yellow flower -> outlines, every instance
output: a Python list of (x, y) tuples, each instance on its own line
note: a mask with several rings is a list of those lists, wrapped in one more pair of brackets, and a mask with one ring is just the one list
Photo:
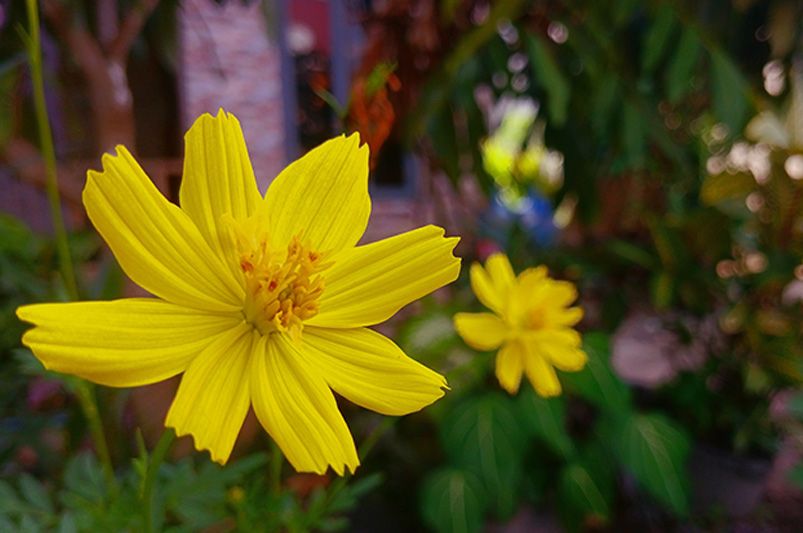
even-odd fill
[(486, 262), (485, 268), (475, 262), (470, 269), (471, 286), (477, 297), (492, 313), (457, 313), (453, 320), (457, 331), (467, 344), (478, 350), (492, 350), (501, 347), (496, 358), (496, 374), (500, 384), (509, 394), (517, 394), (524, 373), (538, 394), (544, 397), (556, 396), (562, 392), (554, 367), (566, 371), (580, 371), (588, 359), (581, 347), (581, 336), (572, 328), (582, 319), (582, 308), (568, 306), (577, 299), (576, 289), (571, 283), (548, 278), (546, 267), (529, 268), (516, 277), (508, 259), (504, 254), (493, 254)]
[(180, 435), (193, 435), (196, 448), (209, 450), (214, 461), (226, 463), (250, 406), (296, 470), (324, 473), (329, 465), (341, 476), (346, 467), (353, 472), (359, 463), (352, 437), (337, 406), (332, 390), (361, 406), (391, 416), (417, 411), (444, 395), (445, 378), (406, 356), (396, 343), (366, 327), (384, 321), (404, 305), (456, 279), (461, 262), (451, 254), (458, 238), (445, 238), (443, 229), (429, 225), (367, 245), (355, 246), (365, 231), (371, 208), (368, 192), (368, 150), (355, 135), (331, 139), (287, 167), (274, 181), (264, 197), (259, 194), (238, 119), (221, 111), (216, 117), (202, 115), (187, 133), (180, 207), (165, 200), (124, 146), (102, 158), (103, 172), (89, 171), (83, 198), (87, 213), (129, 277), (156, 297), (112, 301), (30, 305), (18, 308), (18, 317), (35, 325), (22, 338), (48, 369), (76, 375), (107, 386), (128, 387), (151, 383), (184, 373), (165, 423)]

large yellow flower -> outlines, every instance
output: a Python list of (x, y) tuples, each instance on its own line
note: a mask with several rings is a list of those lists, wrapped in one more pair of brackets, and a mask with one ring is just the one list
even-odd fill
[(477, 297), (492, 313), (457, 313), (454, 318), (456, 330), (469, 346), (479, 350), (492, 350), (501, 347), (496, 358), (496, 374), (501, 386), (512, 395), (518, 392), (523, 373), (525, 374), (538, 394), (545, 397), (555, 396), (561, 394), (561, 385), (553, 367), (566, 371), (580, 371), (588, 359), (581, 347), (581, 336), (572, 328), (582, 319), (582, 308), (568, 306), (577, 299), (576, 289), (571, 283), (548, 278), (546, 267), (529, 268), (516, 277), (507, 256), (495, 253), (486, 262), (485, 270), (480, 264), (473, 264), (470, 271), (471, 285)]
[(35, 325), (22, 339), (49, 369), (74, 374), (106, 386), (129, 387), (151, 383), (184, 373), (165, 423), (180, 435), (193, 435), (196, 448), (209, 450), (214, 461), (226, 463), (250, 406), (296, 470), (324, 473), (329, 465), (339, 474), (359, 466), (354, 443), (331, 390), (364, 407), (387, 415), (402, 415), (419, 410), (444, 395), (445, 378), (413, 360), (389, 339), (365, 327), (387, 320), (404, 305), (456, 279), (461, 262), (451, 254), (458, 238), (444, 238), (442, 228), (427, 226), (367, 245), (355, 246), (365, 231), (371, 208), (368, 192), (368, 150), (355, 135), (331, 139), (287, 167), (274, 181), (264, 197), (259, 194), (238, 119), (221, 111), (215, 118), (207, 114), (198, 119), (187, 134), (180, 207), (165, 200), (124, 146), (102, 158), (103, 172), (89, 171), (83, 198), (87, 213), (130, 278), (157, 298), (136, 298), (113, 301), (30, 305), (19, 308), (18, 317)]

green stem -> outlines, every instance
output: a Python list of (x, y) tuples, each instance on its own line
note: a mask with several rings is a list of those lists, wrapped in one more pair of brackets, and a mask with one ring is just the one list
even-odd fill
[(97, 402), (93, 385), (81, 379), (74, 378), (74, 386), (80, 405), (88, 423), (91, 436), (95, 445), (96, 452), (101, 463), (102, 469), (108, 485), (112, 490), (117, 491), (117, 481), (114, 473), (113, 466), (107, 445), (101, 417), (97, 407)]
[(46, 188), (57, 247), (61, 274), (65, 288), (70, 299), (74, 301), (78, 299), (78, 291), (63, 218), (59, 193), (54, 144), (46, 106), (42, 66), (40, 27), (38, 7), (36, 0), (27, 0), (26, 4), (29, 22), (27, 47), (34, 97), (34, 105), (43, 160), (45, 166)]
[(269, 474), (270, 490), (274, 496), (278, 496), (281, 491), (281, 477), (283, 462), (283, 453), (277, 444), (271, 440), (271, 450), (269, 466)]
[[(40, 24), (37, 0), (26, 0), (26, 6), (28, 17), (28, 33), (25, 40), (31, 75), (34, 98), (34, 104), (41, 150), (45, 168), (46, 188), (54, 231), (62, 280), (70, 300), (76, 301), (79, 297), (75, 274), (70, 252), (61, 206), (56, 168), (56, 160), (52, 132), (46, 107), (42, 63)], [(82, 380), (75, 380), (75, 386), (81, 407), (88, 421), (92, 437), (110, 487), (116, 490), (116, 482), (101, 419), (98, 410), (92, 385)]]
[(175, 434), (172, 429), (166, 428), (162, 434), (148, 461), (146, 472), (141, 494), (143, 518), (143, 528), (146, 533), (152, 533), (153, 529), (152, 502), (153, 498), (153, 490), (159, 469), (165, 458), (175, 438)]

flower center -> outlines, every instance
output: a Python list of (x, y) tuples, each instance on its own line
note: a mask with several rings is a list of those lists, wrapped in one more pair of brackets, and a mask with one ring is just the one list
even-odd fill
[(240, 253), (239, 264), (245, 278), (246, 298), (244, 306), (244, 314), (247, 320), (265, 335), (279, 331), (288, 333), (295, 340), (300, 339), (304, 321), (316, 315), (319, 310), (318, 300), (324, 290), (324, 280), (320, 273), (331, 265), (323, 262), (323, 254), (312, 250), (302, 244), (298, 237), (294, 237), (285, 250), (271, 248), (267, 238), (263, 238), (251, 241), (252, 246)]
[(543, 311), (539, 309), (533, 309), (527, 313), (526, 318), (526, 328), (532, 330), (537, 330), (542, 329), (545, 325), (545, 319)]

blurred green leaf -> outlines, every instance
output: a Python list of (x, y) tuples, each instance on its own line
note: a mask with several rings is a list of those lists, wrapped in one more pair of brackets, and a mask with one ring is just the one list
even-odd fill
[(68, 492), (63, 495), (69, 498), (69, 493), (96, 504), (104, 501), (109, 494), (101, 467), (94, 455), (88, 452), (82, 452), (72, 457), (66, 465), (64, 473), (64, 484)]
[(787, 474), (787, 479), (800, 489), (803, 489), (803, 465), (797, 463)]
[(667, 93), (670, 103), (677, 104), (691, 87), (691, 81), (694, 71), (699, 59), (702, 46), (695, 28), (687, 26), (684, 30), (676, 47), (674, 56), (669, 66), (667, 73)]
[(444, 448), (454, 464), (476, 474), (482, 482), (487, 492), (491, 507), (498, 516), (503, 518), (512, 514), (518, 502), (518, 487), (521, 480), (523, 453), (526, 437), (512, 400), (501, 393), (490, 393), (483, 396), (466, 399), (454, 410), (453, 414), (442, 422), (441, 431)]
[(649, 28), (644, 41), (644, 47), (642, 53), (642, 71), (646, 74), (651, 74), (663, 56), (666, 50), (673, 32), (677, 25), (677, 21), (672, 5), (665, 3), (658, 8), (653, 21)]
[(534, 436), (540, 439), (558, 455), (568, 459), (574, 454), (574, 445), (566, 430), (565, 423), (565, 401), (564, 397), (550, 398), (543, 398), (537, 395), (530, 386), (525, 385), (516, 400), (519, 416), (523, 422), (526, 429)]
[(24, 503), (19, 499), (13, 487), (7, 482), (3, 480), (0, 480), (0, 514), (5, 514), (16, 513), (24, 511), (26, 507)]
[(608, 335), (600, 332), (592, 332), (584, 335), (583, 344), (588, 357), (588, 362), (585, 368), (578, 372), (561, 373), (561, 380), (569, 389), (604, 411), (619, 414), (628, 412), (631, 407), (630, 389), (613, 373), (609, 363), (610, 352)]
[(78, 533), (78, 528), (73, 514), (69, 512), (65, 512), (61, 517), (57, 531), (57, 533)]
[(624, 151), (625, 161), (625, 167), (629, 169), (638, 168), (643, 168), (646, 160), (647, 136), (647, 127), (644, 122), (644, 118), (635, 105), (625, 100), (622, 112), (622, 146)]
[(734, 62), (719, 50), (714, 50), (711, 55), (712, 67), (712, 101), (714, 113), (717, 119), (726, 125), (732, 135), (740, 134), (744, 127), (749, 110), (748, 89), (748, 84)]
[(581, 464), (573, 463), (567, 465), (561, 470), (558, 482), (558, 497), (564, 521), (569, 527), (569, 531), (580, 531), (587, 522), (598, 526), (607, 523), (610, 517), (613, 488), (610, 478), (595, 478), (589, 470)]
[(649, 252), (645, 249), (633, 243), (619, 239), (612, 239), (606, 243), (608, 249), (614, 254), (626, 260), (644, 268), (651, 270), (657, 266), (656, 258)]
[(483, 530), (483, 515), (485, 507), (485, 499), (480, 482), (469, 472), (451, 469), (445, 469), (430, 474), (423, 483), (421, 501), (422, 516), (429, 526), (436, 532), (450, 533), (464, 533), (479, 532)]
[(653, 497), (680, 516), (689, 515), (689, 485), (686, 462), (690, 449), (690, 441), (685, 432), (667, 419), (657, 414), (643, 415), (639, 414), (623, 418), (611, 426), (614, 430), (611, 443), (623, 465)]
[(398, 336), (398, 343), (405, 351), (418, 359), (426, 359), (431, 355), (444, 353), (457, 343), (459, 339), (454, 328), (451, 315), (440, 311), (426, 313), (412, 317), (401, 327)]
[(744, 209), (744, 201), (747, 196), (757, 188), (756, 182), (752, 175), (748, 173), (724, 173), (713, 175), (706, 175), (701, 186), (700, 195), (702, 201), (706, 204), (711, 206), (720, 207), (728, 203), (737, 203), (740, 209)]
[(682, 237), (674, 227), (670, 226), (666, 219), (651, 215), (648, 219), (648, 225), (655, 249), (659, 257), (664, 268), (670, 272), (676, 272), (681, 269), (692, 267), (693, 262), (689, 256), (688, 248), (683, 241)]
[(674, 277), (666, 271), (656, 273), (652, 276), (651, 285), (651, 292), (653, 305), (659, 310), (669, 308), (674, 299), (675, 285)]
[(48, 492), (40, 481), (29, 475), (24, 473), (19, 478), (20, 491), (24, 499), (34, 508), (48, 515), (54, 514), (54, 505)]
[(618, 82), (617, 77), (612, 75), (606, 75), (597, 86), (591, 97), (591, 105), (592, 109), (591, 122), (593, 130), (597, 136), (602, 137), (606, 136), (610, 127), (612, 115), (616, 106), (621, 100), (617, 98), (620, 94), (620, 88)]
[(562, 126), (566, 120), (571, 91), (571, 86), (557, 64), (544, 40), (539, 36), (533, 33), (528, 33), (526, 41), (528, 54), (535, 70), (535, 77), (538, 82), (547, 92), (547, 107), (550, 118), (556, 126)]

